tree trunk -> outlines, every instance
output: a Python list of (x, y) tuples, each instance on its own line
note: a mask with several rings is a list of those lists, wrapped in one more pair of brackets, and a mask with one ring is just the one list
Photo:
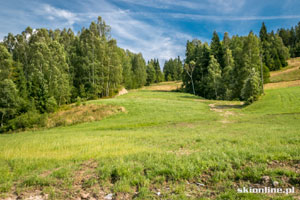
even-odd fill
[(191, 77), (192, 86), (193, 92), (194, 96), (195, 95), (195, 91), (194, 87), (193, 78)]
[(3, 112), (1, 120), (1, 127), (3, 127), (4, 115), (5, 117), (5, 112)]

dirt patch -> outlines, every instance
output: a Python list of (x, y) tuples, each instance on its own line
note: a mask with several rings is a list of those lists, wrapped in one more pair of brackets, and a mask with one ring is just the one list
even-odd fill
[(181, 122), (179, 123), (174, 124), (175, 127), (182, 127), (193, 128), (197, 125), (195, 123)]
[(19, 199), (26, 200), (45, 200), (49, 199), (49, 195), (47, 194), (43, 194), (43, 192), (39, 190), (35, 190), (33, 191), (29, 191), (23, 192), (19, 195), (14, 195), (16, 194), (9, 195), (5, 198), (3, 199), (6, 200), (21, 200)]
[(211, 110), (220, 114), (223, 118), (220, 122), (224, 124), (232, 123), (233, 122), (228, 119), (230, 115), (231, 116), (237, 115), (234, 111), (230, 111), (226, 109), (239, 108), (245, 107), (244, 106), (243, 102), (239, 103), (241, 104), (223, 104), (219, 105), (215, 103), (211, 104), (209, 104), (210, 110)]
[(98, 121), (106, 117), (114, 114), (120, 112), (124, 112), (126, 111), (124, 107), (120, 107), (111, 105), (95, 105), (91, 104), (89, 105), (71, 106), (66, 110), (62, 110), (57, 112), (50, 115), (47, 121), (47, 128), (59, 126), (62, 126), (75, 124), (94, 121)]
[[(79, 170), (75, 171), (74, 175), (73, 186), (73, 190), (75, 191), (74, 196), (73, 194), (74, 199), (104, 199), (105, 195), (105, 192), (101, 190), (100, 192), (100, 188), (98, 182), (98, 178), (95, 171), (98, 166), (98, 163), (94, 160), (90, 160), (81, 164)], [(96, 192), (95, 188), (99, 189)]]
[(300, 159), (298, 162), (297, 160), (291, 161), (281, 161), (273, 160), (275, 161), (270, 161), (268, 164), (268, 168), (278, 168), (290, 170), (296, 172), (298, 174), (300, 174)]
[(273, 83), (269, 83), (264, 85), (264, 89), (273, 89), (280, 88), (293, 87), (300, 86), (300, 80), (297, 80), (293, 81), (289, 81), (281, 82)]

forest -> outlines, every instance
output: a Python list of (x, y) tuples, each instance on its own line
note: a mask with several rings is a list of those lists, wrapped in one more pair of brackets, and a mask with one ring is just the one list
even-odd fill
[(110, 97), (118, 93), (120, 88), (133, 89), (138, 88), (147, 84), (160, 82), (164, 79), (157, 59), (151, 60), (147, 65), (141, 53), (136, 54), (118, 47), (116, 40), (112, 39), (110, 33), (110, 27), (99, 17), (97, 22), (92, 22), (88, 28), (84, 28), (76, 34), (70, 29), (57, 30), (48, 30), (43, 28), (34, 30), (29, 27), (19, 35), (8, 34), (0, 45), (0, 80), (1, 88), (0, 101), (1, 131), (11, 130), (28, 127), (34, 124), (43, 123), (46, 113), (54, 112), (61, 105), (72, 103), (77, 101), (95, 99), (105, 97)]
[(182, 91), (187, 92), (210, 99), (231, 100), (242, 100), (249, 104), (257, 100), (263, 92), (263, 83), (269, 82), (269, 72), (287, 66), (286, 60), (290, 57), (300, 56), (300, 24), (290, 29), (279, 29), (276, 33), (267, 31), (265, 24), (263, 23), (258, 37), (251, 31), (248, 36), (241, 36), (235, 35), (230, 38), (228, 33), (225, 33), (222, 42), (215, 31), (210, 44), (196, 39), (187, 42), (185, 59), (176, 58), (165, 61), (162, 72), (158, 59), (152, 59), (146, 63), (141, 53), (136, 54), (117, 46), (117, 41), (111, 38), (110, 28), (100, 16), (97, 21), (90, 24), (89, 28), (84, 28), (76, 34), (70, 29), (54, 30), (28, 28), (20, 34), (14, 35), (9, 33), (0, 44), (0, 113), (1, 125), (0, 132), (29, 127), (35, 124), (42, 124), (48, 113), (56, 111), (60, 106), (78, 101), (95, 99), (114, 96), (121, 88), (132, 89), (164, 81), (183, 81)]
[[(249, 104), (257, 100), (259, 96), (263, 93), (263, 84), (269, 82), (269, 72), (277, 70), (287, 66), (287, 60), (290, 56), (291, 48), (284, 45), (283, 40), (278, 33), (268, 33), (265, 24), (263, 23), (258, 37), (251, 31), (248, 36), (241, 36), (235, 35), (230, 38), (227, 32), (221, 42), (218, 35), (215, 31), (210, 45), (203, 43), (199, 40), (188, 41), (186, 48), (186, 57), (184, 67), (186, 72), (183, 76), (183, 83), (187, 91), (209, 99), (232, 100), (242, 100)], [(299, 27), (297, 32), (300, 32)]]

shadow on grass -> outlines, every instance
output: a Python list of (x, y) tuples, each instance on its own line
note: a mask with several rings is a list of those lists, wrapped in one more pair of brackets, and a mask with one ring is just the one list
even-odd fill
[(247, 106), (246, 104), (241, 104), (229, 105), (225, 104), (223, 105), (215, 105), (214, 107), (217, 109), (241, 109)]
[(206, 99), (202, 97), (198, 96), (192, 96), (187, 95), (183, 96), (179, 96), (182, 98), (194, 99), (201, 100), (208, 100), (209, 102), (209, 99)]
[(169, 92), (176, 92), (180, 93), (180, 91), (179, 91), (175, 89), (176, 90), (150, 90), (148, 91), (155, 92), (164, 92), (162, 93)]

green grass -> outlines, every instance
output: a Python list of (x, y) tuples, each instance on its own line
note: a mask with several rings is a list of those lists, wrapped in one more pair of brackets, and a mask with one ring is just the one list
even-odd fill
[[(258, 184), (264, 187), (261, 176), (267, 176), (279, 182), (281, 187), (299, 187), (300, 176), (296, 173), (295, 162), (299, 163), (300, 157), (300, 87), (279, 89), (268, 90), (261, 100), (247, 107), (231, 106), (221, 112), (217, 112), (210, 110), (209, 104), (226, 105), (232, 103), (225, 101), (207, 101), (189, 94), (170, 92), (163, 92), (144, 90), (136, 90), (117, 98), (92, 101), (86, 102), (90, 104), (101, 104), (123, 106), (127, 111), (106, 118), (101, 121), (37, 131), (0, 135), (0, 193), (3, 197), (15, 193), (22, 196), (25, 192), (38, 190), (49, 195), (50, 199), (64, 199), (77, 197), (82, 190), (100, 198), (111, 192), (119, 198), (152, 199), (198, 199), (202, 198), (231, 199), (269, 199), (267, 195), (249, 194), (240, 194), (236, 192), (238, 187), (247, 186)], [(291, 199), (286, 195), (275, 195), (279, 199)], [(226, 111), (234, 113), (234, 115), (223, 115)], [(196, 184), (201, 182), (205, 186), (200, 186)], [(161, 195), (156, 195), (159, 190)], [(271, 161), (277, 161), (273, 165)]]
[(281, 75), (275, 75), (277, 76), (270, 77), (270, 83), (276, 83), (286, 81), (290, 81), (299, 80), (300, 78), (300, 69), (298, 70), (292, 71), (280, 74)]
[(293, 71), (291, 71), (284, 73), (271, 77), (270, 78), (270, 82), (272, 83), (285, 81), (289, 81), (300, 80), (300, 69), (298, 66), (298, 69)]

